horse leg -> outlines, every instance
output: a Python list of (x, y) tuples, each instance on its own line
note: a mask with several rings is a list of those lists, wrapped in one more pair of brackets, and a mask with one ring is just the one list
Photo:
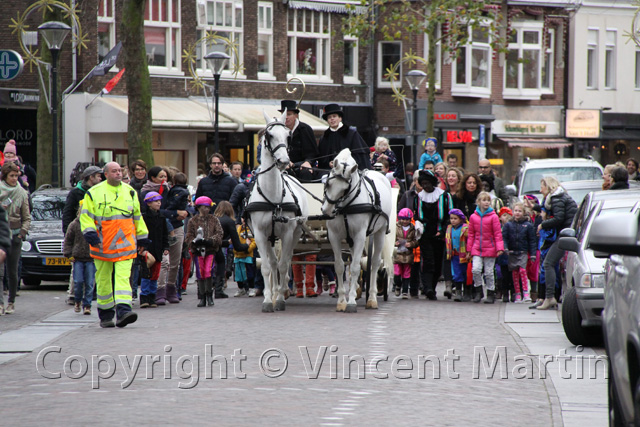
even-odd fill
[(367, 309), (378, 309), (377, 296), (377, 274), (382, 261), (382, 250), (385, 238), (385, 229), (380, 229), (369, 237), (373, 239), (373, 248), (372, 253), (368, 256), (372, 256), (371, 271), (369, 272), (370, 288), (369, 296), (366, 305)]
[(264, 295), (262, 306), (262, 312), (274, 312), (272, 300), (274, 287), (274, 281), (278, 279), (275, 277), (277, 274), (277, 265), (275, 261), (275, 252), (265, 237), (258, 234), (255, 237), (256, 243), (261, 252), (260, 253), (262, 260), (261, 271), (265, 282)]
[(358, 283), (357, 283), (361, 269), (360, 263), (366, 238), (365, 235), (365, 229), (358, 231), (354, 237), (354, 241), (351, 250), (352, 258), (352, 262), (350, 266), (350, 280), (349, 295), (347, 305), (347, 312), (356, 312), (357, 310), (356, 296)]
[(346, 310), (346, 304), (344, 284), (344, 280), (343, 280), (345, 268), (344, 261), (342, 260), (341, 239), (339, 236), (330, 234), (329, 238), (334, 255), (334, 264), (336, 275), (338, 299), (336, 311), (343, 312)]
[(280, 258), (278, 262), (279, 281), (277, 287), (277, 293), (275, 303), (275, 311), (285, 311), (285, 292), (288, 290), (289, 274), (294, 243), (300, 238), (301, 233), (298, 233), (290, 228), (288, 228), (281, 237), (281, 245)]

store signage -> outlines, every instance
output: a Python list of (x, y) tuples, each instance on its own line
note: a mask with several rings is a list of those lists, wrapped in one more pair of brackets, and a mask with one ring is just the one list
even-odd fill
[(582, 110), (566, 109), (566, 125), (565, 136), (568, 138), (581, 138), (596, 139), (600, 138), (601, 124), (600, 119), (601, 117), (600, 110)]
[(492, 124), (492, 133), (498, 135), (531, 136), (559, 136), (559, 122), (530, 122), (506, 120), (495, 120)]
[[(466, 130), (445, 130), (444, 133), (445, 138), (445, 142), (450, 143), (472, 143), (474, 139), (474, 132)], [(477, 130), (475, 133), (477, 134)]]
[(0, 51), (0, 81), (7, 81), (12, 80), (19, 76), (22, 73), (24, 64), (23, 60), (20, 54), (19, 55), (16, 51), (4, 49)]
[(437, 121), (454, 122), (458, 122), (459, 120), (459, 114), (455, 112), (436, 112), (438, 113), (434, 113), (434, 120)]

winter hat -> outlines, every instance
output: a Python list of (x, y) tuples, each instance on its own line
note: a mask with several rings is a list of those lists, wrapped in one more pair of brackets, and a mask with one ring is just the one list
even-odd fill
[(535, 203), (539, 203), (538, 199), (535, 195), (529, 194), (525, 195), (524, 194), (523, 198), (526, 199), (533, 201)]
[(398, 219), (412, 219), (413, 217), (413, 213), (410, 209), (406, 208), (402, 208), (398, 214)]
[(198, 197), (195, 201), (195, 205), (198, 206), (207, 206), (211, 207), (214, 204), (210, 198), (206, 196), (200, 196), (202, 197)]
[(431, 170), (420, 170), (419, 173), (418, 181), (422, 187), (422, 182), (426, 181), (430, 181), (434, 186), (438, 184), (438, 179)]
[(18, 154), (17, 153), (15, 140), (11, 139), (6, 143), (3, 153), (6, 155), (8, 153)]
[(426, 148), (426, 144), (429, 142), (434, 142), (434, 143), (437, 149), (437, 143), (438, 143), (436, 138), (432, 137), (429, 137), (422, 141), (422, 146)]
[(147, 204), (148, 203), (155, 201), (162, 200), (162, 196), (159, 193), (152, 191), (145, 195), (144, 200)]
[(499, 211), (499, 217), (500, 217), (505, 214), (507, 214), (511, 216), (513, 216), (513, 213), (511, 209), (507, 207), (502, 207)]
[(101, 167), (95, 166), (89, 166), (83, 171), (82, 175), (82, 179), (84, 180), (97, 173), (101, 173), (103, 171)]
[(464, 213), (459, 209), (452, 209), (449, 211), (449, 215), (453, 215), (457, 216), (464, 222), (466, 221), (466, 217)]

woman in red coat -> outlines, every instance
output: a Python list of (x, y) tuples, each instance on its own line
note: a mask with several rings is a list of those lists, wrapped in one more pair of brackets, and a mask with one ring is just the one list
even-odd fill
[(495, 284), (494, 269), (496, 258), (504, 253), (504, 245), (499, 217), (491, 207), (491, 195), (486, 192), (481, 192), (476, 199), (477, 208), (470, 218), (469, 223), (467, 246), (468, 257), (472, 257), (472, 272), (476, 288), (474, 302), (479, 303), (482, 298), (482, 281), (483, 275), (487, 291), (487, 297), (484, 302), (488, 304), (495, 303)]

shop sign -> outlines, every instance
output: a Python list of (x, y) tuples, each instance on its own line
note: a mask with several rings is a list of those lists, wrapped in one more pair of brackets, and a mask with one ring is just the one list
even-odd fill
[(458, 122), (459, 120), (459, 114), (456, 112), (438, 112), (434, 113), (434, 121), (454, 122)]
[(7, 81), (12, 80), (19, 76), (23, 72), (24, 63), (22, 58), (20, 54), (13, 50), (5, 49), (0, 49), (0, 81)]
[(0, 106), (7, 107), (37, 108), (40, 98), (38, 90), (24, 89), (0, 89)]
[(568, 138), (583, 138), (596, 139), (600, 138), (601, 124), (600, 119), (601, 117), (600, 110), (584, 110), (566, 109), (566, 129), (565, 136)]
[(477, 139), (477, 135), (478, 131), (476, 130), (446, 130), (442, 133), (444, 133), (445, 141), (443, 142), (450, 143), (472, 143), (474, 139)]
[(559, 122), (529, 122), (521, 121), (499, 120), (495, 120), (492, 124), (492, 133), (498, 135), (513, 135), (522, 136), (526, 135), (535, 136), (559, 136)]

